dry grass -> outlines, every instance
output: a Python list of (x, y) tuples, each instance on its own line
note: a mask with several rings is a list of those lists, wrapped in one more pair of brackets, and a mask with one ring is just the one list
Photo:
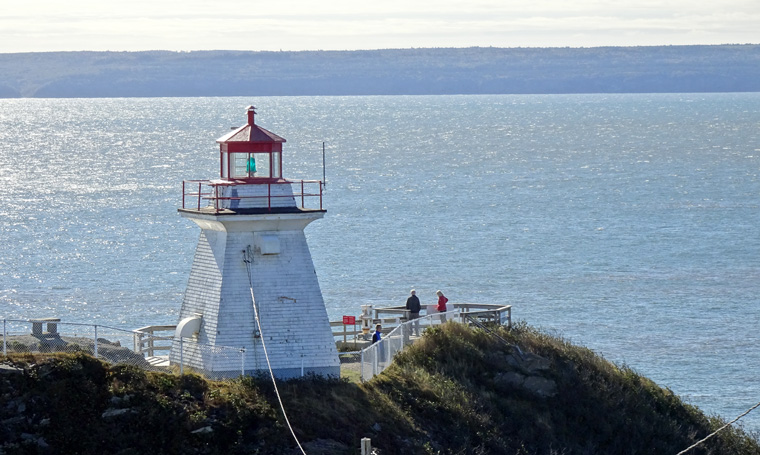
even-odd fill
[[(358, 373), (340, 380), (309, 377), (278, 384), (289, 417), (301, 442), (309, 448), (308, 454), (355, 454), (362, 437), (370, 437), (381, 453), (420, 454), (675, 454), (723, 424), (720, 419), (710, 418), (628, 367), (614, 365), (587, 349), (521, 324), (511, 331), (495, 328), (500, 337), (520, 346), (532, 361), (520, 360), (512, 347), (486, 332), (451, 323), (427, 331), (420, 341), (396, 357), (394, 365), (368, 383), (358, 384)], [(48, 446), (47, 453), (192, 454), (288, 454), (295, 445), (285, 425), (268, 377), (248, 377), (214, 383), (192, 374), (181, 376), (148, 372), (130, 366), (105, 364), (84, 354), (45, 356), (24, 354), (3, 360), (23, 370), (1, 373), (0, 416), (0, 453), (40, 453), (40, 439)], [(693, 454), (760, 454), (756, 438), (732, 428)], [(556, 386), (555, 394), (542, 395), (514, 378), (539, 378)], [(125, 409), (118, 417), (104, 418), (105, 410)]]

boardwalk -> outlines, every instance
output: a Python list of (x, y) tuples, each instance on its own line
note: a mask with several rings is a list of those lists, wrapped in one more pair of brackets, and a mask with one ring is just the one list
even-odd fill
[[(373, 325), (385, 321), (378, 316), (385, 314), (403, 314), (404, 318), (390, 319), (398, 324), (387, 332), (379, 342), (367, 346), (365, 341), (359, 342), (366, 346), (359, 351), (355, 351), (341, 356), (341, 376), (350, 380), (357, 380), (366, 381), (380, 373), (391, 364), (396, 354), (415, 342), (427, 328), (444, 323), (448, 320), (464, 323), (473, 323), (479, 325), (483, 322), (491, 322), (511, 326), (511, 305), (457, 304), (452, 304), (453, 310), (443, 313), (429, 314), (414, 320), (408, 320), (406, 310), (402, 307), (381, 308), (375, 310), (375, 317), (372, 321)], [(344, 345), (348, 341), (344, 327), (344, 332), (333, 335), (344, 337)], [(352, 336), (357, 337), (356, 333), (352, 331)]]

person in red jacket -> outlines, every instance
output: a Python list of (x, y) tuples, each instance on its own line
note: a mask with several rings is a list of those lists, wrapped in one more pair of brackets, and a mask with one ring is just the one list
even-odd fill
[[(441, 290), (436, 291), (436, 293), (438, 297), (438, 300), (437, 311), (441, 313), (445, 313), (447, 310), (446, 302), (447, 304), (448, 300), (444, 295)], [(442, 314), (441, 319), (442, 322), (446, 322), (446, 318), (444, 314), (443, 316)]]

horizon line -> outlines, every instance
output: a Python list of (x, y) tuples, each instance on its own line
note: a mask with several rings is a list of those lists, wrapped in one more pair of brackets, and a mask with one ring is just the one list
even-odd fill
[(439, 47), (377, 48), (355, 49), (336, 49), (270, 50), (230, 49), (205, 49), (183, 50), (157, 49), (127, 50), (76, 50), (0, 52), (0, 55), (72, 53), (129, 53), (152, 52), (187, 53), (202, 52), (234, 52), (257, 53), (289, 53), (312, 52), (351, 52), (384, 51), (423, 50), (455, 50), (478, 49), (529, 49), (533, 50), (552, 49), (570, 49), (575, 50), (594, 49), (617, 48), (623, 49), (634, 48), (679, 47), (711, 47), (734, 46), (759, 46), (760, 42), (756, 43), (733, 43), (711, 44), (682, 44), (630, 45), (626, 46), (618, 45), (578, 46), (516, 46), (512, 47), (492, 46), (464, 46), (460, 47), (446, 46)]

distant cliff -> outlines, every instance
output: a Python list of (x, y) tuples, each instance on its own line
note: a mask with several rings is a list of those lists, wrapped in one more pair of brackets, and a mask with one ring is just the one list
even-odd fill
[(346, 51), (259, 52), (229, 51), (61, 52), (0, 54), (0, 97), (131, 97), (313, 95), (595, 93), (632, 92), (717, 92), (760, 91), (760, 45), (739, 45), (624, 47), (573, 48), (443, 48)]

